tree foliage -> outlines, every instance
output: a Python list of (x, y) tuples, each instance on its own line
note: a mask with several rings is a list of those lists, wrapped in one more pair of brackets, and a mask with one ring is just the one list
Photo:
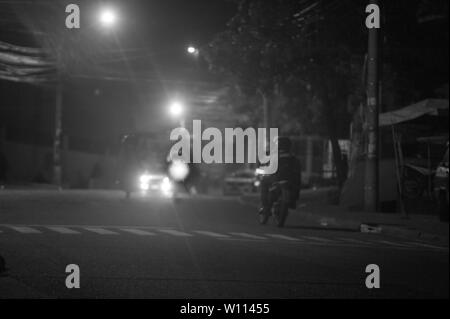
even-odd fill
[[(347, 30), (341, 35), (339, 16), (335, 13), (343, 6), (331, 7), (320, 1), (304, 1), (286, 0), (264, 1), (241, 0), (239, 4), (238, 13), (230, 22), (226, 31), (220, 34), (211, 42), (207, 55), (212, 70), (226, 74), (235, 88), (242, 105), (248, 106), (248, 111), (260, 110), (265, 112), (266, 124), (279, 127), (284, 134), (319, 134), (329, 137), (333, 144), (336, 166), (340, 167), (341, 155), (337, 139), (344, 135), (350, 119), (348, 104), (350, 94), (355, 92), (360, 80), (361, 68), (356, 66), (354, 57), (358, 55), (350, 44), (357, 39), (356, 35), (344, 41)], [(255, 103), (263, 104), (267, 102), (267, 111)], [(353, 22), (347, 21), (347, 28), (351, 28)], [(361, 20), (357, 26), (361, 29), (364, 20)]]

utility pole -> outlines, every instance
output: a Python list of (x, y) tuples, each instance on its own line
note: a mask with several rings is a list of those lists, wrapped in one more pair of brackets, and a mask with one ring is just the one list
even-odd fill
[[(365, 172), (364, 201), (365, 211), (370, 212), (376, 212), (378, 208), (378, 194), (379, 190), (378, 185), (378, 141), (379, 119), (379, 95), (378, 72), (379, 68), (378, 63), (378, 39), (379, 35), (378, 28), (374, 27), (369, 29), (368, 51), (367, 80), (367, 107), (366, 116), (367, 144), (367, 154)], [(379, 6), (379, 0), (370, 0), (370, 5), (374, 5)]]
[(56, 87), (55, 112), (55, 129), (54, 134), (53, 157), (53, 183), (60, 188), (62, 187), (62, 155), (61, 157), (62, 149), (62, 125), (63, 103), (63, 88), (62, 77), (60, 72), (58, 72)]
[(57, 186), (60, 190), (62, 187), (62, 128), (63, 106), (63, 62), (62, 55), (64, 46), (65, 45), (61, 44), (58, 49), (56, 63), (57, 72), (55, 90), (55, 125), (54, 129), (53, 152), (53, 184)]

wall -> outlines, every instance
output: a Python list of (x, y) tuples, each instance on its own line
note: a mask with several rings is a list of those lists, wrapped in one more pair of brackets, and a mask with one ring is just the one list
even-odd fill
[[(17, 183), (25, 182), (50, 183), (52, 178), (52, 149), (47, 147), (42, 147), (16, 143), (4, 142), (3, 148), (9, 164), (8, 178), (10, 182)], [(93, 186), (97, 188), (113, 188), (116, 177), (115, 174), (117, 170), (117, 159), (111, 156), (105, 155), (98, 155), (68, 150), (63, 151), (63, 170), (64, 186), (68, 188), (88, 188), (91, 174), (95, 164), (99, 163), (102, 173), (102, 177)]]

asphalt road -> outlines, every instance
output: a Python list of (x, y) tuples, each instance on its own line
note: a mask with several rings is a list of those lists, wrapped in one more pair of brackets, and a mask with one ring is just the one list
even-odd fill
[[(254, 207), (242, 203), (236, 198), (205, 197), (185, 198), (177, 202), (156, 197), (145, 198), (139, 197), (127, 202), (119, 192), (43, 191), (2, 191), (0, 195), (0, 254), (6, 261), (8, 271), (0, 277), (0, 298), (253, 298), (432, 298), (449, 296), (448, 248), (433, 244), (386, 236), (360, 233), (342, 229), (318, 229), (303, 223), (300, 215), (290, 215), (285, 229), (258, 225)], [(369, 290), (365, 285), (366, 267), (369, 263), (380, 266), (381, 288)], [(68, 289), (65, 284), (67, 274), (65, 270), (70, 263), (80, 267), (80, 289)]]

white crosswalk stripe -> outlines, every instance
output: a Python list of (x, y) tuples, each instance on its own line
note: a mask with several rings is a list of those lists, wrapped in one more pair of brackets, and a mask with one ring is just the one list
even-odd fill
[(248, 239), (259, 240), (267, 240), (267, 238), (265, 237), (254, 235), (246, 233), (230, 233), (231, 235)]
[(55, 232), (62, 234), (80, 234), (80, 232), (76, 231), (66, 227), (55, 227), (51, 226), (53, 227), (46, 227), (49, 229)]
[(446, 249), (446, 247), (437, 246), (429, 244), (422, 243), (416, 242), (410, 242), (406, 243), (414, 246), (424, 247), (426, 248), (441, 249)]
[(27, 234), (39, 234), (42, 232), (38, 230), (30, 227), (24, 226), (11, 226), (10, 228), (20, 233)]
[(202, 235), (209, 236), (214, 238), (218, 238), (222, 239), (226, 238), (230, 238), (230, 236), (214, 232), (206, 231), (195, 231), (195, 233)]
[(123, 228), (119, 230), (126, 232), (136, 235), (141, 236), (155, 236), (156, 234), (151, 232), (138, 229)]
[(295, 236), (279, 233), (267, 233), (263, 234), (242, 232), (236, 232), (222, 233), (214, 231), (204, 230), (194, 230), (186, 231), (167, 228), (129, 226), (98, 226), (76, 225), (16, 225), (4, 224), (0, 226), (0, 231), (1, 237), (13, 231), (24, 235), (31, 234), (42, 234), (46, 232), (54, 232), (63, 235), (81, 235), (89, 232), (101, 235), (124, 235), (126, 234), (145, 237), (155, 236), (164, 234), (180, 238), (208, 238), (225, 241), (254, 241), (254, 242), (271, 240), (274, 242), (283, 242), (302, 245), (332, 245), (367, 247), (384, 247), (394, 249), (431, 249), (448, 250), (448, 247), (444, 247), (429, 243), (413, 241), (390, 239), (384, 239), (380, 237), (373, 236), (352, 238), (344, 237), (338, 237), (328, 238), (313, 236), (305, 236), (301, 235)]
[(158, 231), (160, 232), (171, 235), (178, 237), (193, 237), (193, 235), (188, 233), (176, 230), (164, 229), (162, 229)]
[(376, 240), (378, 241), (373, 241), (375, 242), (388, 245), (392, 246), (401, 247), (412, 247), (409, 245), (403, 244), (395, 242), (388, 241), (384, 240)]
[(266, 236), (271, 237), (277, 239), (285, 240), (290, 241), (302, 241), (298, 238), (296, 238), (288, 236), (277, 234), (265, 234)]
[(102, 228), (92, 227), (85, 227), (84, 229), (97, 234), (104, 235), (118, 235), (118, 233), (113, 231)]

